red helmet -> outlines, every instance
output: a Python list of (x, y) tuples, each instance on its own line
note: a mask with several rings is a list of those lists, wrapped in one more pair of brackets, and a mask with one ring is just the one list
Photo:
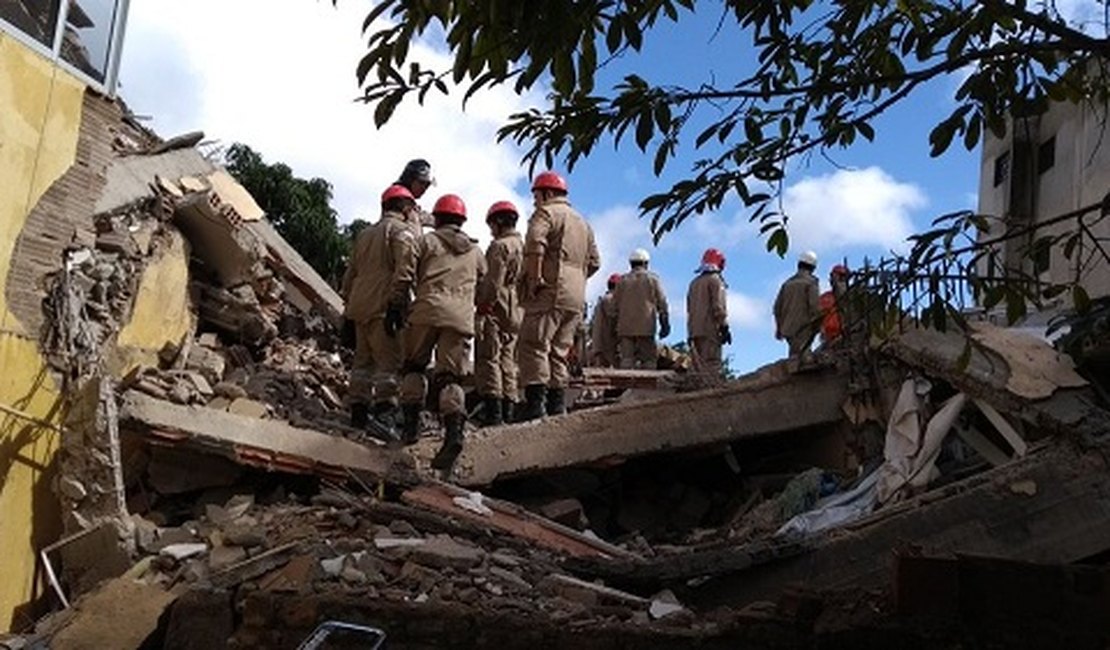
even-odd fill
[(434, 205), (432, 212), (435, 215), (443, 214), (457, 216), (466, 219), (466, 208), (464, 202), (459, 196), (452, 194), (445, 194), (438, 199)]
[(830, 275), (835, 276), (842, 277), (846, 277), (850, 274), (849, 270), (845, 265), (841, 264), (837, 264), (830, 269)]
[(510, 212), (519, 217), (519, 213), (514, 204), (510, 201), (499, 201), (489, 207), (486, 218), (488, 222), (493, 215), (502, 212)]
[(614, 285), (620, 282), (623, 276), (619, 273), (614, 273), (609, 276), (607, 283), (609, 285)]
[(566, 182), (561, 176), (554, 172), (550, 171), (544, 171), (535, 177), (532, 186), (532, 191), (545, 189), (550, 190), (556, 190), (564, 192), (568, 191)]
[(381, 197), (381, 202), (384, 203), (392, 199), (403, 198), (415, 201), (415, 198), (409, 189), (402, 185), (395, 184), (389, 186), (383, 193)]
[(715, 248), (708, 248), (703, 254), (701, 261), (702, 265), (712, 265), (721, 270), (725, 268), (726, 259), (723, 253), (719, 250)]

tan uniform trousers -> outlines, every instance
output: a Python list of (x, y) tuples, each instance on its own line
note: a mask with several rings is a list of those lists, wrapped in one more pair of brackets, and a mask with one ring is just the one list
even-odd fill
[(481, 316), (478, 323), (478, 334), (475, 347), (475, 376), (476, 386), (479, 394), (486, 397), (507, 398), (518, 402), (518, 370), (516, 358), (518, 336), (516, 332), (504, 330), (497, 318), (490, 316)]
[(625, 369), (656, 369), (658, 360), (658, 351), (654, 337), (648, 336), (639, 336), (635, 337), (620, 337), (619, 354), (620, 368)]
[(520, 367), (520, 382), (521, 386), (542, 385), (552, 388), (566, 388), (569, 383), (569, 374), (567, 358), (582, 318), (582, 312), (553, 309), (539, 311), (526, 311), (522, 322), (518, 355)]
[(695, 369), (699, 372), (715, 376), (720, 375), (722, 371), (722, 346), (720, 341), (717, 337), (709, 336), (695, 337), (691, 339), (692, 348), (695, 355)]
[(402, 348), (401, 333), (396, 337), (390, 337), (385, 333), (384, 319), (379, 318), (364, 322), (356, 322), (356, 346), (349, 386), (349, 399), (352, 404), (389, 403), (396, 404), (398, 391), (398, 374), (401, 368)]
[(418, 403), (423, 404), (428, 392), (428, 384), (423, 372), (435, 354), (435, 364), (434, 375), (444, 381), (437, 397), (441, 414), (465, 413), (465, 394), (458, 382), (465, 373), (469, 350), (469, 337), (452, 329), (410, 324), (405, 328), (404, 349), (404, 366), (407, 372), (401, 385), (401, 401), (407, 404)]
[(793, 336), (786, 337), (788, 345), (788, 353), (790, 358), (799, 357), (809, 353), (813, 341), (816, 335), (816, 330), (811, 328), (804, 328)]

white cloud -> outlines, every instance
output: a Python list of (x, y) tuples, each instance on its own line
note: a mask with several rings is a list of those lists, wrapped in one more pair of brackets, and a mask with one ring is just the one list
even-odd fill
[(840, 170), (828, 175), (806, 178), (788, 187), (783, 194), (783, 205), (787, 215), (792, 250), (814, 249), (820, 252), (848, 246), (878, 246), (903, 251), (906, 247), (905, 239), (914, 231), (910, 213), (925, 206), (928, 200), (916, 185), (899, 182), (877, 166), (860, 170)]
[[(280, 9), (267, 0), (194, 0), (190, 2), (149, 0), (132, 4), (121, 73), (122, 95), (137, 113), (155, 116), (154, 127), (166, 136), (197, 128), (226, 144), (243, 141), (273, 162), (285, 162), (300, 176), (325, 178), (334, 185), (335, 204), (343, 220), (377, 218), (379, 193), (396, 178), (407, 159), (422, 157), (431, 161), (438, 183), (421, 201), (427, 210), (441, 193), (457, 193), (465, 199), (472, 217), (467, 230), (485, 241), (484, 211), (494, 200), (513, 199), (526, 219), (530, 202), (512, 189), (527, 173), (519, 164), (520, 152), (508, 144), (497, 144), (495, 134), (508, 115), (538, 103), (537, 95), (520, 98), (504, 87), (477, 94), (462, 112), (458, 92), (450, 97), (430, 96), (426, 108), (406, 100), (383, 130), (374, 129), (372, 108), (353, 101), (359, 93), (353, 71), (365, 48), (360, 29), (368, 7), (365, 3), (341, 2), (336, 10), (329, 2), (281, 3)], [(444, 64), (446, 56), (417, 41), (411, 50), (422, 62)]]
[(597, 296), (604, 292), (607, 278), (611, 273), (625, 273), (628, 269), (628, 256), (635, 248), (642, 247), (655, 254), (647, 222), (639, 218), (637, 208), (630, 206), (616, 206), (596, 215), (588, 215), (588, 221), (593, 229), (601, 260), (601, 269), (590, 281), (587, 288), (587, 300), (592, 305)]
[(737, 291), (729, 290), (727, 294), (727, 306), (730, 326), (734, 329), (761, 330), (773, 331), (771, 324), (771, 313), (770, 306), (762, 301)]

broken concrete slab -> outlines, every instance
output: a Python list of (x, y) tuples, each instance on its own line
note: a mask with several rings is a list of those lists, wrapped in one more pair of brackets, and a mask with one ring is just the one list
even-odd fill
[(372, 447), (307, 429), (298, 428), (277, 420), (263, 420), (202, 407), (177, 405), (133, 391), (123, 394), (120, 410), (121, 419), (129, 429), (166, 443), (176, 443), (198, 449), (211, 451), (240, 463), (260, 466), (269, 470), (296, 473), (312, 473), (346, 479), (351, 471), (362, 472), (376, 478), (399, 477), (403, 470), (397, 462), (402, 456), (396, 451)]
[[(1110, 412), (1094, 406), (1098, 401), (1092, 389), (1086, 386), (1056, 388), (1050, 395), (1041, 399), (1032, 400), (1011, 391), (1009, 387), (1013, 371), (1005, 358), (982, 345), (972, 345), (963, 363), (969, 340), (962, 333), (955, 331), (942, 332), (925, 328), (911, 328), (883, 345), (882, 352), (918, 371), (944, 380), (961, 391), (988, 404), (998, 411), (1030, 423), (1042, 435), (1055, 434), (1099, 438), (1110, 430)], [(1045, 343), (1040, 343), (1046, 355), (1055, 355), (1054, 351)]]
[(139, 648), (157, 629), (160, 617), (169, 605), (176, 599), (176, 595), (159, 586), (140, 583), (125, 577), (121, 577), (106, 583), (102, 587), (79, 600), (75, 605), (76, 615), (49, 641), (49, 647), (59, 650), (100, 650), (106, 648)]
[(208, 174), (216, 168), (196, 149), (185, 148), (154, 155), (125, 157), (113, 159), (112, 164), (108, 166), (105, 185), (91, 213), (100, 214), (117, 209), (154, 194), (151, 185), (155, 177), (176, 178), (191, 174)]
[(268, 253), (269, 261), (284, 279), (294, 284), (301, 293), (309, 298), (326, 318), (335, 326), (341, 324), (344, 305), (339, 295), (274, 228), (266, 219), (245, 222), (244, 229), (252, 233)]
[(452, 476), (461, 485), (480, 486), (511, 475), (584, 464), (610, 458), (622, 458), (772, 435), (840, 422), (844, 417), (842, 408), (849, 395), (849, 375), (847, 367), (833, 366), (804, 374), (790, 375), (780, 363), (722, 388), (688, 393), (646, 402), (620, 404), (522, 424), (483, 429), (468, 436)]
[[(810, 541), (814, 550), (799, 556), (765, 564), (737, 579), (735, 572), (717, 574), (684, 600), (698, 606), (741, 605), (775, 595), (790, 584), (804, 583), (811, 588), (866, 588), (881, 584), (889, 574), (894, 551), (907, 543), (927, 554), (979, 554), (1020, 561), (1068, 564), (1110, 550), (1110, 504), (1104, 496), (1110, 492), (1110, 474), (1105, 456), (1099, 450), (1084, 452), (1065, 443), (887, 508), (848, 526), (843, 532)], [(711, 567), (702, 565), (703, 576), (716, 573)]]

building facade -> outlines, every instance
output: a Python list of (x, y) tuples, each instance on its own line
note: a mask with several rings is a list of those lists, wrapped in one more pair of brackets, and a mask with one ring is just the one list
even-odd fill
[[(990, 229), (979, 233), (980, 242), (999, 237), (1005, 232), (1047, 223), (1060, 216), (1101, 202), (1110, 192), (1110, 133), (1107, 129), (1105, 108), (1090, 104), (1053, 103), (1047, 112), (1037, 116), (1011, 119), (1005, 138), (997, 138), (988, 131), (983, 145), (979, 189), (978, 213), (989, 216)], [(1110, 251), (1110, 220), (1101, 218), (1097, 209), (1086, 214), (1084, 223), (1090, 226), (1090, 233), (1070, 248), (1062, 241), (1051, 247), (1034, 247), (1035, 240), (1047, 235), (1056, 235), (1076, 228), (1075, 219), (1069, 219), (1032, 230), (1030, 234), (994, 245), (991, 253), (980, 261), (976, 270), (980, 277), (991, 278), (1018, 270), (1050, 285), (1077, 281), (1092, 298), (1110, 295), (1110, 268), (1097, 247)]]
[(127, 0), (0, 0), (0, 283), (0, 459), (0, 630), (24, 628), (35, 619), (35, 604), (47, 587), (37, 553), (58, 538), (63, 529), (60, 504), (55, 492), (54, 469), (66, 417), (72, 403), (60, 389), (60, 381), (48, 365), (40, 343), (42, 302), (34, 282), (62, 265), (62, 249), (87, 230), (91, 217), (87, 199), (107, 165), (104, 144), (112, 135), (96, 132), (115, 105), (110, 99), (114, 89), (127, 13)]

